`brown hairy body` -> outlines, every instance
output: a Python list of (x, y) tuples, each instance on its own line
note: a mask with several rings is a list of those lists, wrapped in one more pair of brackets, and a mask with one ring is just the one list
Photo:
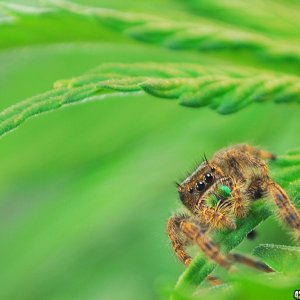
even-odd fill
[[(267, 272), (273, 271), (269, 267), (260, 262), (238, 254), (223, 255), (216, 244), (211, 240), (210, 233), (219, 229), (226, 229), (236, 230), (235, 222), (237, 218), (245, 218), (253, 201), (266, 197), (272, 199), (278, 208), (280, 218), (290, 227), (294, 230), (297, 239), (300, 240), (300, 215), (282, 187), (270, 178), (266, 159), (276, 160), (275, 154), (244, 144), (240, 144), (217, 152), (210, 161), (206, 159), (191, 175), (178, 185), (178, 190), (181, 201), (187, 209), (186, 213), (176, 214), (169, 219), (167, 226), (167, 231), (174, 250), (179, 259), (186, 265), (190, 264), (192, 257), (187, 253), (186, 248), (189, 244), (194, 243), (198, 245), (205, 255), (220, 265), (229, 269), (234, 262), (239, 262)], [(220, 186), (224, 186), (229, 195), (220, 194)], [(214, 204), (209, 203), (212, 196), (216, 199)]]

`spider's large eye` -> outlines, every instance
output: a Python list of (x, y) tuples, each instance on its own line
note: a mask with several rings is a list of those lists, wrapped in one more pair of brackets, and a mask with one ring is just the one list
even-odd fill
[(203, 191), (205, 188), (205, 183), (202, 181), (198, 182), (196, 184), (196, 189), (199, 191)]
[(212, 183), (213, 181), (213, 175), (211, 173), (207, 173), (205, 176), (205, 181), (208, 183)]

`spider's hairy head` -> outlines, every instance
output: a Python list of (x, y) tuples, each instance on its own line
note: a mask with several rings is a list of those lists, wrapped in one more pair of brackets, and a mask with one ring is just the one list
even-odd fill
[(205, 160), (196, 170), (181, 183), (179, 184), (178, 188), (179, 196), (183, 204), (192, 212), (196, 212), (204, 201), (207, 196), (214, 188), (217, 182), (224, 177), (222, 170), (217, 166), (207, 160)]

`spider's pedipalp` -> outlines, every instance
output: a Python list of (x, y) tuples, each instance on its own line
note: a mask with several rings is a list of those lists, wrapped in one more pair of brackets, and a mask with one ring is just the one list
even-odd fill
[(249, 207), (249, 202), (247, 198), (242, 193), (239, 187), (235, 184), (233, 190), (232, 189), (233, 205), (233, 209), (234, 215), (238, 217), (239, 218), (244, 218), (246, 215), (248, 211)]
[(220, 204), (220, 206), (218, 205), (214, 207), (203, 206), (197, 213), (198, 215), (201, 219), (203, 223), (210, 226), (210, 228), (215, 229), (224, 229), (228, 228), (231, 229), (235, 229), (236, 225), (234, 221), (229, 214), (225, 213), (228, 212), (228, 208), (224, 205)]

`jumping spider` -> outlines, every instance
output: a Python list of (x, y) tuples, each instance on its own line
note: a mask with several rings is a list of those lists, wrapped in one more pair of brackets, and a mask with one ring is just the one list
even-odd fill
[(225, 255), (220, 252), (218, 247), (210, 237), (210, 233), (219, 229), (225, 229), (236, 230), (235, 218), (245, 218), (253, 201), (266, 197), (272, 198), (279, 210), (279, 217), (295, 231), (297, 240), (300, 240), (300, 215), (282, 187), (270, 178), (269, 171), (264, 159), (276, 159), (275, 155), (264, 150), (258, 149), (246, 144), (242, 144), (218, 151), (209, 162), (205, 157), (204, 162), (188, 177), (178, 185), (179, 197), (189, 212), (175, 215), (170, 218), (167, 225), (167, 231), (174, 250), (179, 259), (188, 267), (192, 259), (185, 249), (191, 243), (198, 245), (205, 255), (220, 265), (229, 269), (235, 260), (268, 272), (273, 270), (265, 265), (238, 254)]

